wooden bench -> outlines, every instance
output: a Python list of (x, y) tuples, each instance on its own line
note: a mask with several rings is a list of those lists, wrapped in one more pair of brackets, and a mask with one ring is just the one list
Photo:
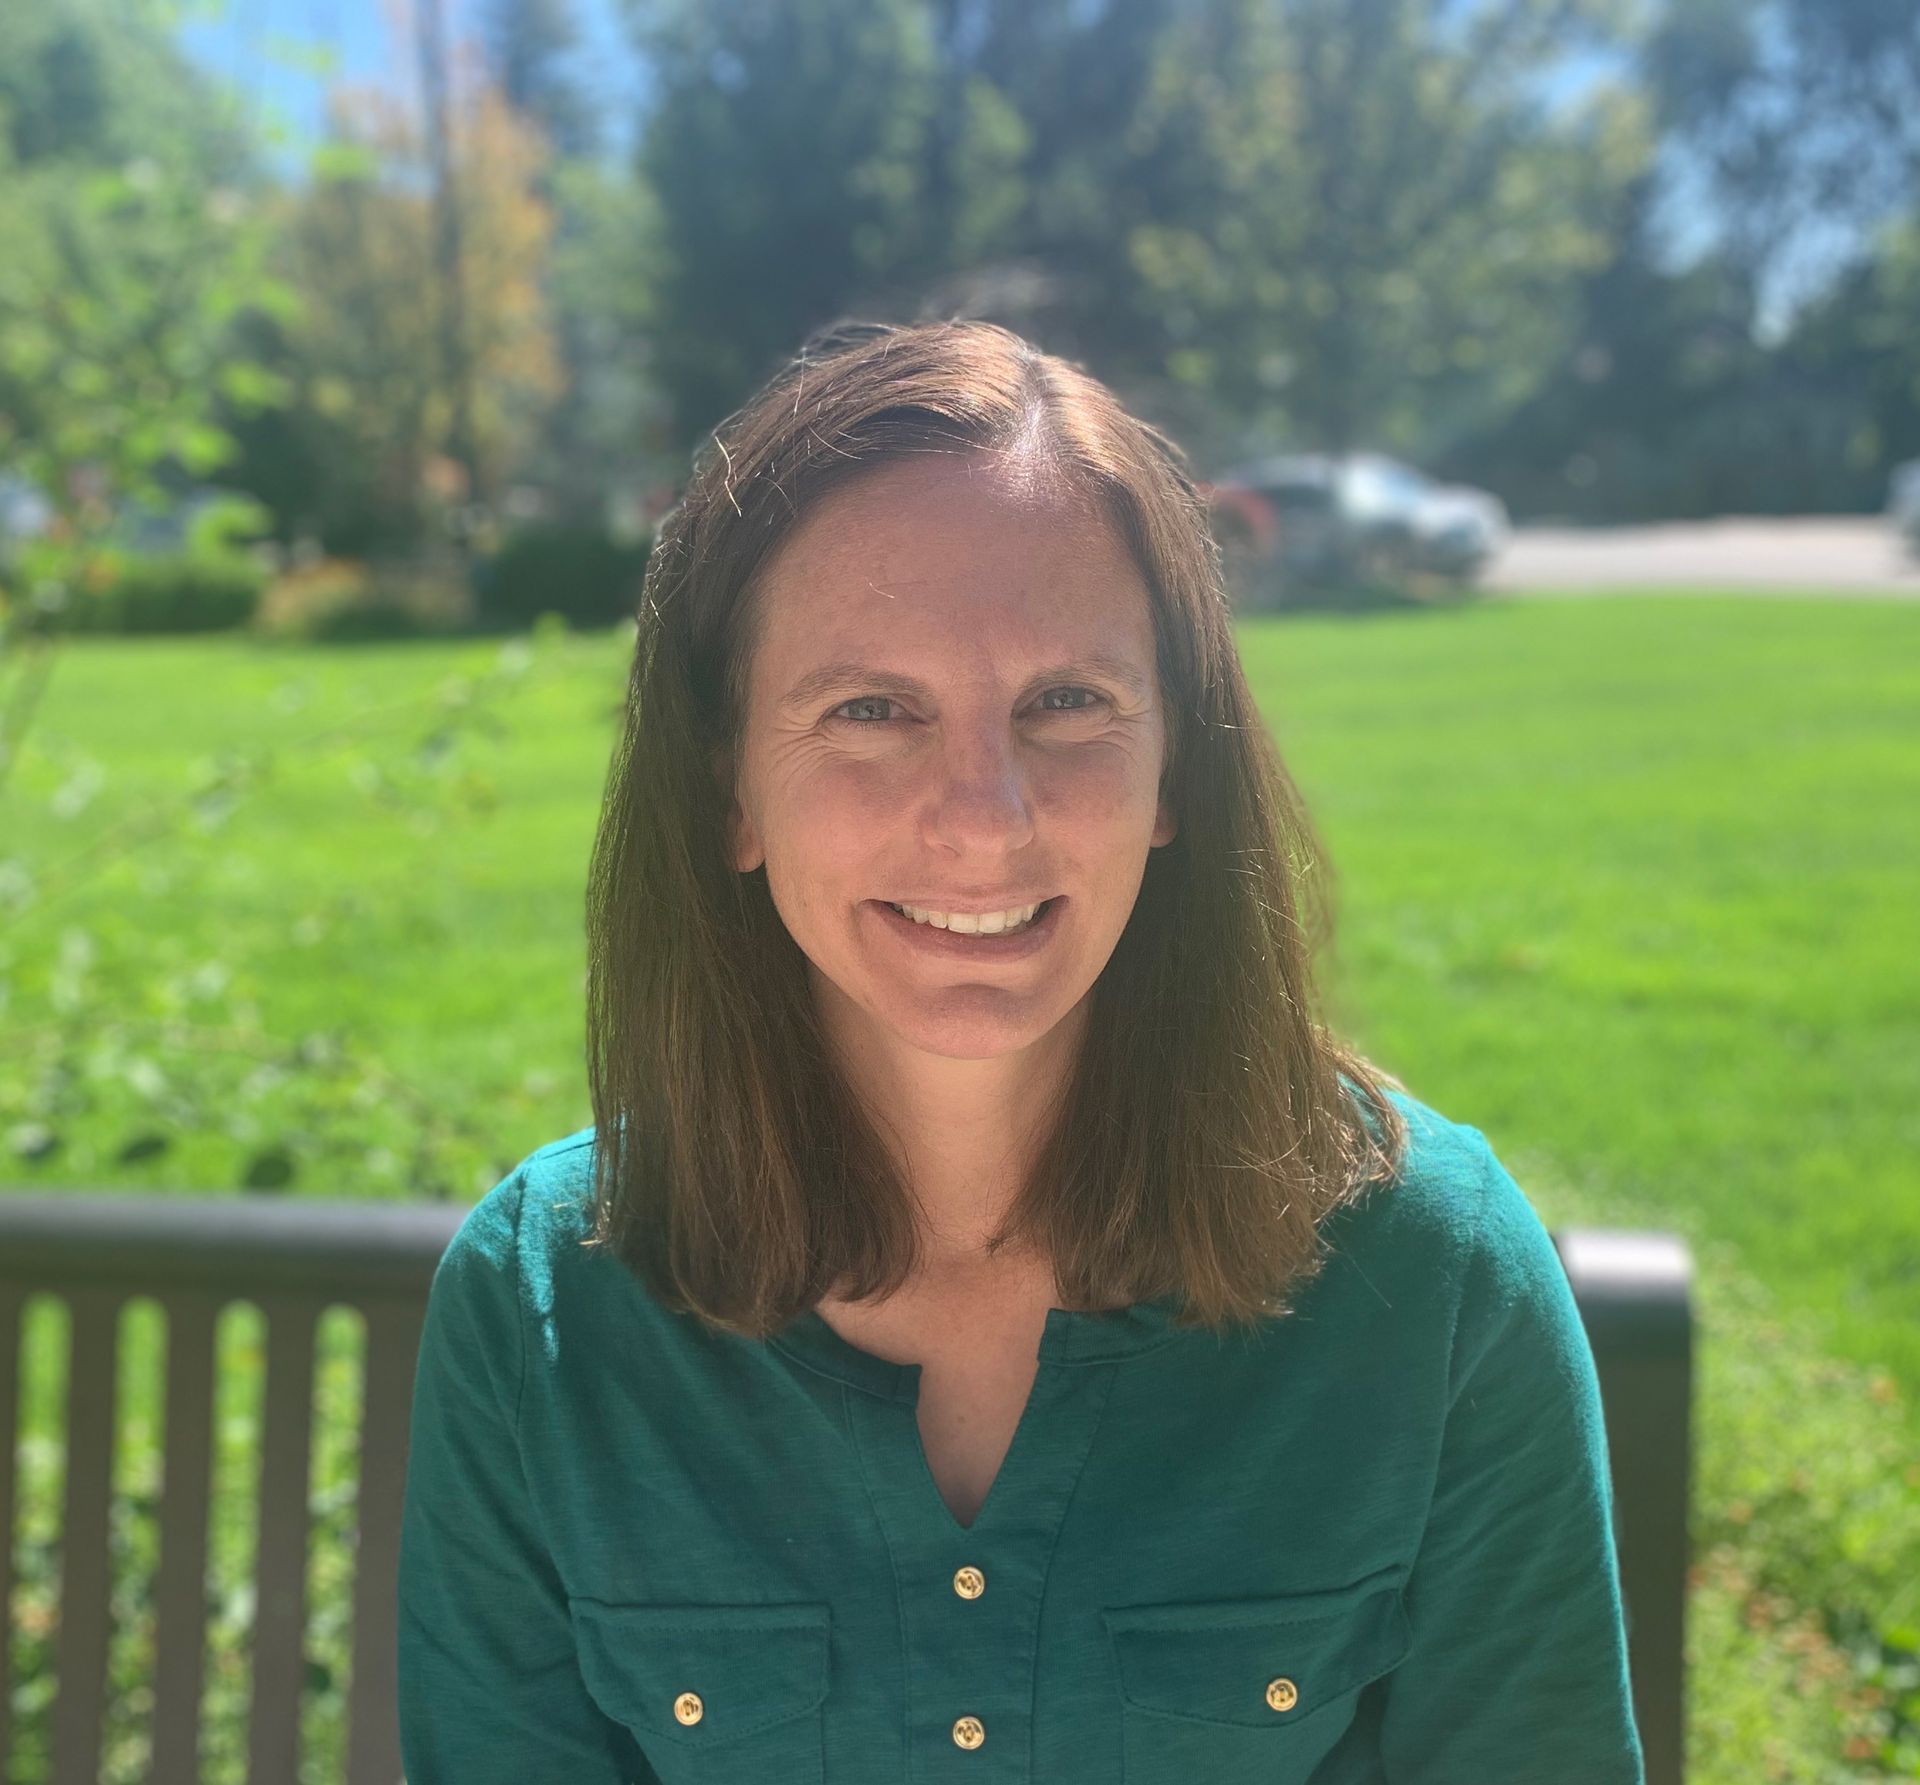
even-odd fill
[[(318, 1320), (331, 1307), (356, 1309), (366, 1324), (344, 1785), (393, 1785), (401, 1778), (395, 1696), (396, 1577), (411, 1395), (420, 1328), (434, 1267), (466, 1211), (463, 1206), (72, 1193), (0, 1195), (0, 1598), (11, 1608), (22, 1314), (29, 1297), (54, 1296), (69, 1307), (65, 1472), (49, 1785), (93, 1785), (100, 1771), (111, 1628), (109, 1529), (121, 1308), (136, 1297), (156, 1301), (166, 1321), (165, 1413), (148, 1775), (155, 1785), (193, 1785), (200, 1779), (216, 1319), (235, 1301), (258, 1307), (267, 1327), (247, 1743), (249, 1785), (281, 1785), (300, 1776), (300, 1700), (306, 1661), (310, 1446)], [(1691, 1402), (1691, 1266), (1685, 1247), (1669, 1235), (1574, 1229), (1553, 1235), (1595, 1353), (1605, 1409), (1635, 1704), (1651, 1785), (1681, 1785), (1684, 1627)], [(11, 1775), (9, 1646), (0, 1643), (0, 1779)]]

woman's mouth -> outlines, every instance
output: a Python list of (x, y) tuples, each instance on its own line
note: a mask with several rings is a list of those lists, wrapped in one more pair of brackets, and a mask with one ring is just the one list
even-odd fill
[(1053, 901), (1044, 900), (1037, 903), (1000, 912), (984, 913), (949, 913), (890, 902), (890, 908), (917, 924), (929, 925), (952, 934), (989, 936), (1015, 933), (1039, 919)]
[(1066, 901), (1061, 894), (1032, 905), (995, 913), (947, 913), (886, 901), (869, 901), (887, 927), (916, 948), (949, 959), (1001, 960), (1018, 959), (1043, 947), (1059, 926), (1059, 909)]

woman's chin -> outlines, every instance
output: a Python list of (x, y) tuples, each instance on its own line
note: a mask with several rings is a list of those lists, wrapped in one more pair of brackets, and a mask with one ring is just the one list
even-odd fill
[(846, 1037), (864, 1032), (870, 1044), (951, 1059), (984, 1060), (1019, 1054), (1054, 1034), (1062, 1022), (1087, 1002), (1085, 992), (1063, 1001), (1058, 984), (1026, 989), (977, 981), (949, 986), (914, 987), (895, 977), (863, 972), (844, 984), (814, 965), (809, 973), (816, 995), (827, 1015), (830, 1029)]
[(1050, 999), (1044, 1008), (1000, 988), (977, 986), (955, 987), (911, 1002), (892, 1000), (882, 1020), (898, 1041), (926, 1054), (947, 1058), (981, 1060), (1023, 1053), (1048, 1037), (1072, 1008), (1061, 1012)]

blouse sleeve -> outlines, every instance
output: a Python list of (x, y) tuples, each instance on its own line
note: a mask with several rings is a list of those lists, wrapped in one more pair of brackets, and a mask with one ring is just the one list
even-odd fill
[(581, 1682), (565, 1590), (540, 1531), (522, 1462), (517, 1420), (525, 1351), (518, 1287), (517, 1234), (523, 1175), (517, 1171), (471, 1210), (441, 1259), (432, 1282), (415, 1376), (398, 1574), (397, 1685), (401, 1748), (407, 1785), (522, 1785), (535, 1780), (566, 1780), (571, 1785), (617, 1785), (654, 1779), (627, 1731), (604, 1716)]
[(1644, 1785), (1644, 1761), (1633, 1716), (1612, 1514), (1612, 1493), (1597, 1373), (1581, 1317), (1549, 1232), (1477, 1130), (1469, 1130), (1484, 1173), (1480, 1223), (1465, 1274), (1436, 1488), (1404, 1599), (1413, 1632), (1409, 1653), (1388, 1679), (1380, 1742), (1388, 1780), (1421, 1785), (1488, 1785), (1492, 1781), (1554, 1780), (1557, 1785)]

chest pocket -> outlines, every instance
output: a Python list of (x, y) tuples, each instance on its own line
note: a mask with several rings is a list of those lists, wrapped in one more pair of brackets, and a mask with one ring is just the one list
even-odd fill
[(1395, 1564), (1345, 1587), (1242, 1600), (1165, 1603), (1106, 1608), (1101, 1612), (1115, 1661), (1122, 1701), (1125, 1785), (1303, 1785), (1351, 1724), (1362, 1687), (1396, 1667), (1411, 1645), (1411, 1626), (1401, 1598), (1408, 1565)]
[(771, 1785), (824, 1785), (823, 1707), (828, 1688), (830, 1607), (825, 1604), (680, 1605), (614, 1603), (575, 1596), (569, 1602), (582, 1678), (603, 1712), (632, 1731), (661, 1785), (735, 1785), (749, 1779)]

